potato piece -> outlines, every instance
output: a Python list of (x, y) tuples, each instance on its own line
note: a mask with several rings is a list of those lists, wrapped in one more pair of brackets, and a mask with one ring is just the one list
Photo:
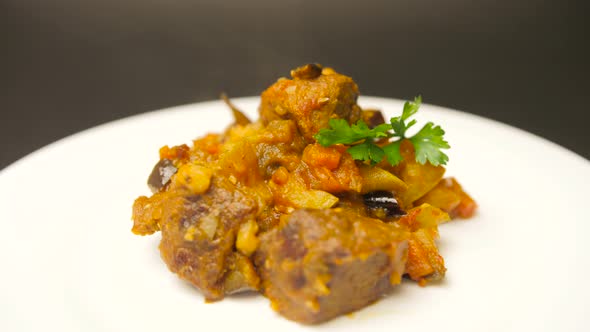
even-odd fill
[(403, 225), (407, 227), (413, 232), (414, 232), (420, 229), (436, 228), (440, 224), (449, 221), (450, 219), (449, 215), (445, 212), (437, 207), (427, 204), (422, 204), (421, 206), (410, 209), (405, 216), (401, 217), (397, 222), (398, 224)]
[(468, 218), (473, 215), (477, 207), (476, 203), (468, 194), (464, 192), (460, 184), (452, 177), (441, 180), (431, 191), (415, 202), (418, 204), (422, 204), (427, 203), (432, 205), (438, 207), (448, 213), (453, 217)]
[(362, 179), (362, 186), (361, 193), (363, 194), (378, 190), (392, 191), (398, 193), (405, 192), (409, 187), (395, 175), (379, 167), (365, 165), (359, 166), (359, 168)]
[(427, 282), (443, 279), (446, 269), (444, 265), (444, 260), (438, 251), (435, 241), (438, 236), (438, 225), (451, 219), (449, 215), (445, 212), (436, 207), (426, 204), (408, 210), (408, 213), (397, 221), (398, 224), (404, 226), (410, 230), (411, 234), (409, 241), (409, 248), (408, 259), (406, 265), (406, 272), (412, 280), (416, 281), (423, 287)]
[(319, 190), (301, 190), (296, 189), (292, 191), (287, 190), (285, 197), (291, 204), (295, 208), (325, 209), (330, 208), (335, 205), (338, 201), (337, 197), (327, 192)]
[[(286, 177), (286, 183), (282, 184), (275, 182), (274, 180), (269, 182), (269, 186), (274, 194), (276, 204), (289, 207), (296, 208), (325, 209), (329, 208), (335, 205), (339, 199), (335, 196), (325, 191), (308, 189), (304, 183), (300, 182), (301, 179), (289, 173), (285, 168), (281, 167), (277, 172), (283, 175), (278, 178)], [(285, 181), (282, 178), (280, 182)]]
[(429, 164), (422, 165), (412, 162), (407, 164), (401, 175), (401, 179), (407, 184), (408, 188), (401, 196), (406, 206), (411, 204), (430, 190), (438, 183), (443, 176), (445, 171), (444, 167), (438, 166), (436, 167)]
[(403, 158), (403, 161), (392, 169), (394, 174), (398, 176), (409, 188), (400, 196), (405, 206), (411, 206), (416, 200), (424, 195), (434, 187), (442, 178), (445, 172), (444, 166), (434, 166), (427, 162), (423, 165), (416, 162), (414, 148), (410, 141), (404, 140), (401, 144), (400, 151)]
[(232, 178), (244, 185), (249, 186), (253, 186), (260, 181), (262, 177), (259, 171), (257, 156), (252, 144), (246, 141), (241, 141), (236, 143), (229, 143), (224, 146), (224, 151), (220, 157), (218, 165), (220, 166), (219, 175), (230, 178)]
[(440, 280), (444, 277), (446, 270), (443, 257), (438, 253), (438, 249), (434, 241), (437, 233), (429, 231), (428, 229), (421, 229), (411, 234), (409, 241), (408, 259), (406, 263), (406, 267), (405, 271), (411, 279), (417, 281), (419, 285), (424, 286), (430, 281), (435, 281)]

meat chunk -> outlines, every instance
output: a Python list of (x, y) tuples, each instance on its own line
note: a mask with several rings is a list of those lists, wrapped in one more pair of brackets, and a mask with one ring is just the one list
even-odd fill
[(154, 195), (150, 198), (140, 197), (134, 205), (134, 232), (141, 234), (149, 234), (160, 229), (162, 234), (160, 246), (161, 257), (172, 272), (177, 273), (179, 277), (188, 281), (200, 289), (208, 301), (221, 300), (226, 293), (232, 293), (247, 289), (257, 290), (259, 286), (259, 279), (249, 258), (243, 254), (234, 250), (237, 235), (242, 224), (253, 221), (258, 207), (255, 200), (243, 193), (227, 180), (213, 177), (211, 186), (206, 193), (198, 195), (177, 194), (173, 192)]
[(340, 315), (357, 310), (373, 302), (400, 282), (407, 256), (407, 233), (394, 225), (384, 223), (379, 220), (363, 217), (342, 209), (314, 210), (301, 209), (284, 218), (280, 226), (264, 234), (261, 238), (261, 243), (254, 259), (262, 281), (262, 291), (270, 299), (275, 310), (289, 319), (308, 324), (320, 323)]
[(321, 69), (318, 65), (307, 65), (292, 71), (293, 80), (283, 79), (278, 81), (262, 93), (259, 111), (261, 120), (266, 124), (273, 120), (282, 119), (293, 119), (304, 138), (309, 142), (313, 142), (313, 137), (320, 129), (328, 126), (328, 121), (332, 118), (342, 118), (352, 123), (358, 121), (361, 116), (361, 110), (356, 102), (359, 94), (357, 85), (350, 77), (339, 74), (328, 68)]

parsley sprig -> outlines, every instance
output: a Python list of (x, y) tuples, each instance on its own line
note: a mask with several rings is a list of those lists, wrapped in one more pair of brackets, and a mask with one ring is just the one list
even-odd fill
[[(416, 119), (408, 119), (416, 114), (421, 105), (422, 100), (420, 96), (411, 101), (405, 102), (401, 116), (392, 117), (389, 123), (382, 124), (372, 129), (361, 119), (355, 124), (349, 125), (345, 119), (330, 119), (328, 128), (323, 128), (314, 136), (318, 143), (325, 147), (337, 144), (351, 145), (346, 151), (355, 159), (375, 163), (381, 162), (385, 158), (392, 165), (396, 165), (403, 160), (400, 150), (401, 141), (407, 139), (414, 145), (416, 161), (421, 164), (428, 162), (434, 166), (445, 165), (448, 160), (448, 156), (440, 150), (450, 148), (448, 142), (444, 140), (444, 130), (439, 126), (431, 122), (426, 123), (416, 134), (410, 137), (406, 136), (407, 130), (416, 124)], [(377, 145), (374, 140), (388, 138), (388, 144)]]

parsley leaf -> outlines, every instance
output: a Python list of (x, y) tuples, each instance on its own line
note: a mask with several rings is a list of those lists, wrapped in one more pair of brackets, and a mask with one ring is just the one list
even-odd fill
[[(349, 125), (345, 119), (330, 119), (328, 128), (323, 128), (314, 136), (320, 145), (327, 146), (338, 144), (350, 145), (347, 151), (353, 158), (374, 164), (386, 159), (391, 165), (396, 165), (401, 162), (403, 158), (400, 151), (401, 140), (407, 139), (414, 145), (416, 161), (421, 164), (428, 162), (435, 166), (444, 165), (448, 162), (448, 156), (440, 150), (450, 148), (448, 142), (444, 140), (444, 130), (439, 126), (429, 122), (412, 137), (406, 137), (407, 130), (416, 124), (416, 120), (409, 118), (418, 112), (422, 102), (421, 96), (417, 96), (414, 100), (405, 102), (401, 116), (390, 118), (390, 123), (385, 123), (371, 129), (361, 119), (355, 124)], [(388, 138), (384, 143), (381, 139), (379, 146), (374, 141), (379, 138)]]
[(415, 97), (413, 102), (407, 101), (405, 102), (401, 116), (390, 118), (391, 127), (394, 132), (393, 136), (395, 137), (404, 138), (406, 131), (416, 123), (416, 120), (411, 120), (406, 126), (405, 122), (407, 119), (416, 113), (421, 105), (422, 101), (421, 96)]
[(329, 128), (322, 128), (315, 136), (316, 140), (323, 146), (328, 146), (338, 144), (345, 144), (349, 145), (362, 140), (367, 139), (383, 137), (388, 137), (387, 132), (390, 128), (388, 125), (381, 125), (374, 128), (370, 129), (366, 123), (360, 120), (355, 124), (349, 125), (347, 121), (343, 119), (329, 119)]
[(383, 147), (384, 152), (387, 158), (387, 161), (392, 165), (396, 165), (402, 161), (403, 159), (400, 150), (401, 140), (400, 140), (393, 142)]
[(448, 160), (448, 156), (440, 150), (443, 149), (449, 149), (450, 145), (445, 141), (443, 137), (445, 133), (441, 127), (433, 124), (432, 122), (428, 122), (417, 134), (409, 138), (415, 148), (416, 160), (418, 163), (423, 164), (428, 160), (432, 165), (437, 166), (440, 164), (444, 165)]
[(347, 151), (353, 158), (353, 159), (365, 161), (369, 161), (373, 164), (380, 162), (384, 158), (385, 154), (383, 149), (372, 142), (367, 140), (362, 143), (348, 148)]

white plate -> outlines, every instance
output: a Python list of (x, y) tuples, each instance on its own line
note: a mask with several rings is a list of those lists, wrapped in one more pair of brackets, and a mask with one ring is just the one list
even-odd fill
[[(590, 240), (590, 220), (587, 210), (590, 181), (590, 162), (550, 142), (500, 123), (463, 113), (425, 104), (417, 116), (422, 124), (425, 118), (442, 125), (452, 146), (447, 175), (455, 175), (479, 204), (478, 215), (469, 221), (459, 221), (441, 226), (440, 248), (449, 271), (443, 283), (422, 288), (407, 280), (389, 297), (351, 316), (344, 316), (318, 327), (305, 327), (282, 318), (270, 309), (267, 299), (257, 295), (230, 297), (219, 303), (205, 304), (200, 293), (169, 272), (158, 256), (159, 236), (139, 237), (130, 233), (132, 201), (139, 195), (148, 194), (146, 178), (157, 158), (159, 146), (184, 143), (209, 131), (221, 132), (230, 122), (230, 112), (220, 102), (208, 102), (149, 113), (106, 124), (69, 137), (37, 151), (0, 172), (0, 331), (221, 331), (244, 328), (262, 331), (336, 330), (421, 331), (563, 331), (586, 330), (590, 321)], [(393, 99), (361, 98), (360, 105), (380, 107), (390, 116), (400, 112), (402, 103)], [(235, 100), (252, 118), (256, 118), (257, 97)]]

